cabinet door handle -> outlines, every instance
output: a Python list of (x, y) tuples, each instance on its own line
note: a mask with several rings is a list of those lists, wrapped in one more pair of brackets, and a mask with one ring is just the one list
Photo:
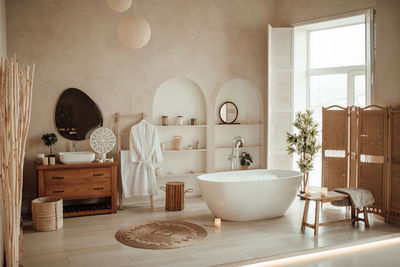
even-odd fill
[(52, 191), (52, 193), (63, 193), (65, 191), (63, 190), (59, 190), (55, 191)]
[(98, 174), (93, 174), (93, 176), (104, 176), (104, 173), (100, 173)]
[(51, 178), (59, 180), (64, 179), (64, 177), (58, 176), (54, 176)]
[(104, 187), (96, 187), (98, 188), (93, 188), (93, 190), (104, 190)]

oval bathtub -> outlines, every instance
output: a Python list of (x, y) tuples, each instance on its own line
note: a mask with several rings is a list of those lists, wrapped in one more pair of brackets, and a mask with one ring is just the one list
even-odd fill
[(202, 196), (207, 205), (215, 216), (230, 221), (245, 221), (272, 218), (284, 215), (290, 205), (294, 199), (301, 183), (302, 173), (296, 171), (286, 170), (274, 170), (259, 169), (243, 171), (210, 173), (198, 176), (197, 178)]

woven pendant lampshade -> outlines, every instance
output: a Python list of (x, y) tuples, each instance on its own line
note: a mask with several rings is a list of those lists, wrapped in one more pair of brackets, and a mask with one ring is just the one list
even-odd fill
[(118, 31), (118, 36), (121, 43), (128, 47), (132, 49), (136, 49), (144, 47), (149, 41), (151, 36), (151, 28), (148, 22), (143, 18), (139, 16), (128, 16), (119, 24)]
[(128, 10), (131, 6), (132, 4), (132, 0), (107, 0), (107, 3), (110, 8), (114, 11), (119, 12), (124, 12)]

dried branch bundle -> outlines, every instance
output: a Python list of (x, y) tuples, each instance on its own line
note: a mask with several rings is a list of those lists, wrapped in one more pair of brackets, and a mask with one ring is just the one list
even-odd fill
[(0, 143), (1, 147), (0, 162), (1, 167), (0, 178), (2, 186), (3, 200), (4, 229), (5, 249), (7, 266), (19, 266), (19, 243), (21, 211), (24, 159), (26, 142), (31, 113), (32, 92), (34, 71), (35, 65), (19, 67), (15, 54), (13, 58), (1, 58), (0, 65)]

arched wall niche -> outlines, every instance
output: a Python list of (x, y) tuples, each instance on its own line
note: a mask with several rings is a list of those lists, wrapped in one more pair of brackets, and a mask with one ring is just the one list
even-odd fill
[(263, 111), (262, 98), (261, 94), (258, 88), (253, 85), (253, 83), (247, 80), (236, 78), (238, 79), (233, 79), (225, 83), (220, 89), (216, 98), (215, 107), (215, 122), (220, 123), (221, 121), (219, 117), (219, 109), (223, 102), (230, 101), (235, 103), (238, 108), (239, 112), (238, 117), (236, 121), (242, 124), (246, 123), (248, 118), (250, 121), (250, 123), (259, 123), (263, 122), (262, 109)]
[(175, 124), (176, 117), (180, 115), (184, 116), (184, 124), (190, 124), (190, 118), (196, 118), (198, 124), (206, 124), (206, 103), (204, 94), (201, 88), (193, 80), (183, 77), (172, 77), (159, 86), (155, 94), (153, 102), (153, 123), (157, 125), (161, 125), (161, 118), (164, 114), (169, 117), (169, 124)]
[[(198, 185), (195, 177), (197, 173), (202, 173), (207, 172), (207, 155), (208, 151), (207, 134), (207, 107), (205, 95), (199, 85), (195, 82), (188, 78), (182, 77), (172, 77), (161, 84), (156, 91), (154, 96), (152, 113), (153, 124), (157, 126), (161, 143), (165, 144), (165, 150), (163, 153), (163, 162), (157, 165), (161, 168), (161, 174), (157, 179), (158, 185), (164, 185), (169, 181), (184, 181), (187, 188), (192, 188), (194, 191), (191, 196), (200, 195)], [(173, 150), (173, 141), (174, 136), (182, 136), (183, 151), (177, 151)], [(168, 126), (161, 126), (161, 116), (168, 116)], [(177, 125), (176, 120), (177, 116), (184, 116), (183, 126)], [(197, 118), (197, 125), (192, 126), (190, 122), (191, 118)], [(160, 190), (157, 198), (163, 198), (166, 194)], [(195, 143), (198, 139), (200, 143), (200, 149), (195, 149)], [(189, 150), (189, 145), (193, 148)]]
[[(214, 171), (227, 171), (231, 168), (230, 163), (227, 159), (231, 153), (232, 139), (236, 136), (240, 136), (244, 138), (245, 143), (239, 152), (245, 151), (249, 153), (253, 156), (254, 163), (249, 167), (252, 169), (265, 168), (264, 126), (264, 108), (262, 95), (259, 89), (250, 81), (238, 78), (226, 82), (221, 88), (216, 96), (214, 110), (215, 125), (214, 140), (215, 150)], [(219, 116), (219, 110), (221, 105), (227, 101), (231, 101), (237, 106), (238, 110), (237, 124), (221, 124), (221, 120)]]

